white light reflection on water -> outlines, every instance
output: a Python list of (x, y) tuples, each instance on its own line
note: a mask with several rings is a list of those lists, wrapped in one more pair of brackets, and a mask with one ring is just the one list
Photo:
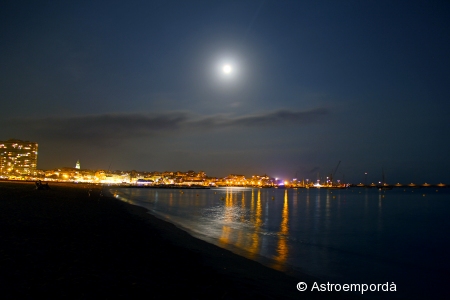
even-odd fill
[[(413, 298), (419, 297), (421, 291), (432, 294), (439, 290), (439, 283), (449, 278), (448, 271), (450, 264), (446, 254), (450, 243), (446, 235), (450, 229), (450, 224), (447, 217), (450, 207), (449, 191), (445, 188), (436, 193), (434, 189), (426, 189), (427, 194), (401, 189), (383, 192), (372, 189), (328, 190), (322, 189), (272, 189), (226, 188), (202, 190), (138, 189), (129, 188), (117, 190), (121, 199), (141, 206), (183, 228), (195, 236), (281, 270), (301, 271), (335, 283), (376, 283), (395, 282), (401, 289), (393, 296)], [(394, 295), (373, 294), (368, 296), (387, 298)], [(421, 286), (425, 287), (413, 291), (412, 287)]]

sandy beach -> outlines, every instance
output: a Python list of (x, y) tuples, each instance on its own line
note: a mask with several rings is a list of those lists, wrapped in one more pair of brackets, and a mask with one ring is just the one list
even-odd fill
[(346, 292), (300, 292), (295, 288), (298, 282), (303, 281), (311, 284), (317, 280), (306, 275), (296, 278), (237, 255), (229, 251), (195, 238), (173, 225), (148, 214), (145, 209), (122, 202), (109, 195), (105, 187), (85, 184), (50, 183), (50, 190), (35, 190), (35, 183), (2, 181), (0, 185), (0, 293), (8, 298), (29, 297), (109, 298), (126, 297), (168, 298), (174, 296), (193, 299), (360, 299), (356, 295)]

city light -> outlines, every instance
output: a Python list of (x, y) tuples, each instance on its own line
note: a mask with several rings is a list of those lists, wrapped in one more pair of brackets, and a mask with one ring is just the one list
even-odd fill
[[(266, 174), (262, 175), (253, 175), (249, 177), (239, 174), (230, 174), (223, 178), (207, 176), (203, 171), (172, 172), (168, 171), (162, 172), (155, 171), (149, 172), (97, 170), (81, 169), (80, 160), (76, 161), (73, 168), (61, 168), (49, 170), (37, 170), (38, 143), (11, 139), (7, 141), (0, 141), (0, 178), (12, 180), (36, 180), (60, 182), (76, 182), (115, 185), (122, 185), (178, 187), (244, 187), (267, 188), (346, 188), (352, 185), (338, 179), (332, 180), (332, 176), (315, 180), (295, 178), (291, 180), (270, 177)], [(367, 185), (368, 172), (364, 172), (364, 182), (352, 186), (372, 188), (376, 187), (383, 190), (395, 187), (446, 187), (447, 185), (442, 183), (436, 184), (425, 183), (421, 184), (410, 183), (405, 185), (398, 183), (393, 186), (381, 181)]]

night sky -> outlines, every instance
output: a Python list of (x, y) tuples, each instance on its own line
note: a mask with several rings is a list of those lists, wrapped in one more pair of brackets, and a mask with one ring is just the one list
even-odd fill
[[(335, 178), (355, 183), (364, 182), (364, 173), (368, 172), (367, 182), (379, 182), (384, 169), (387, 183), (450, 183), (450, 1), (165, 1), (110, 1), (1, 1), (0, 9), (0, 141), (12, 138), (34, 141), (39, 144), (38, 169), (73, 167), (78, 159), (83, 169), (158, 171), (204, 170), (208, 176), (223, 177), (231, 173), (249, 176), (266, 173), (272, 177), (316, 180), (331, 173), (341, 160)], [(222, 67), (228, 63), (232, 69), (229, 74), (223, 72)]]

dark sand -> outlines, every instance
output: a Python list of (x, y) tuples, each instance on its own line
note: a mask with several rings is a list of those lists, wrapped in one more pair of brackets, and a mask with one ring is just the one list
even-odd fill
[[(95, 298), (137, 297), (166, 298), (173, 296), (195, 299), (357, 299), (356, 295), (346, 292), (299, 292), (295, 287), (301, 280), (311, 284), (316, 280), (306, 275), (295, 278), (193, 237), (171, 224), (146, 213), (145, 209), (122, 202), (106, 194), (102, 196), (100, 185), (50, 183), (51, 190), (36, 190), (34, 183), (18, 182), (0, 182), (0, 296), (11, 298), (25, 297), (30, 298), (44, 297)], [(92, 189), (89, 197), (88, 190)]]

